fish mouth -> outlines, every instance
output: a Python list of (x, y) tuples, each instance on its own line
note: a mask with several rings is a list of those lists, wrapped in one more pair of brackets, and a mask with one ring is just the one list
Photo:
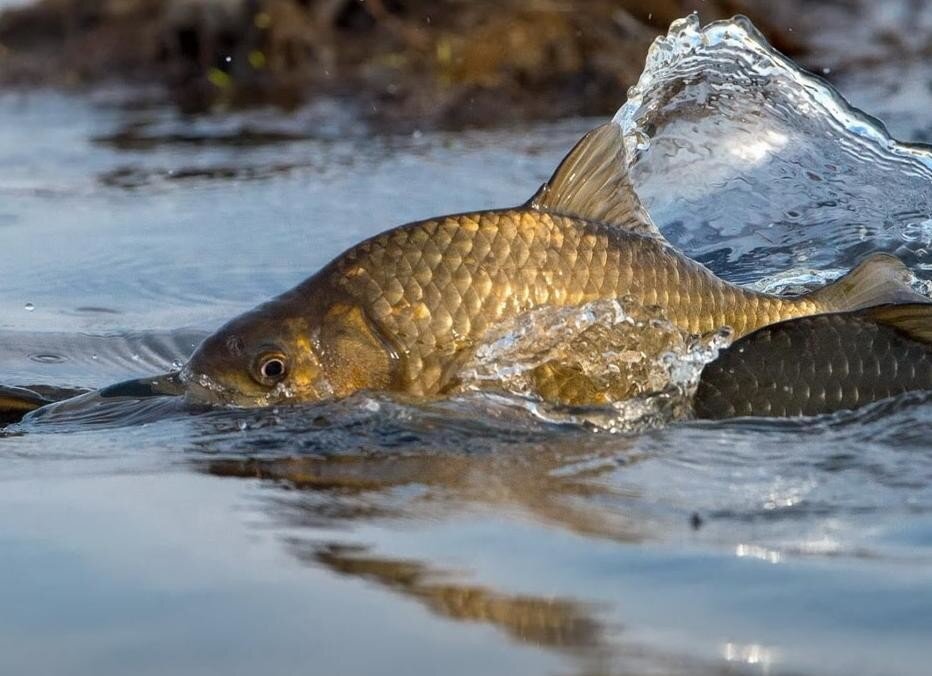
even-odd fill
[(151, 376), (123, 381), (97, 390), (96, 395), (103, 399), (122, 398), (143, 399), (153, 397), (183, 397), (192, 404), (220, 405), (233, 405), (237, 403), (233, 392), (230, 391), (204, 376), (194, 374), (185, 369), (156, 376)]
[(125, 381), (102, 388), (96, 393), (103, 398), (115, 398), (119, 397), (138, 398), (143, 398), (161, 396), (180, 396), (186, 394), (186, 387), (178, 370), (161, 375), (144, 377)]
[(263, 405), (262, 398), (245, 396), (235, 387), (228, 386), (209, 376), (193, 369), (189, 364), (176, 374), (176, 380), (187, 402), (196, 405), (219, 406), (223, 407), (246, 408), (258, 407)]

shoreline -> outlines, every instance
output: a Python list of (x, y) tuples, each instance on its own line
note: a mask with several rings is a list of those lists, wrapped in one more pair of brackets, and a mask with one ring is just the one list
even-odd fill
[(700, 7), (704, 21), (727, 17), (744, 9), (781, 49), (798, 56), (805, 50), (793, 34), (767, 29), (771, 22), (766, 11), (754, 11), (753, 2), (669, 0), (648, 2), (593, 0), (582, 9), (560, 0), (509, 1), (333, 0), (105, 0), (91, 7), (80, 0), (42, 0), (0, 12), (0, 84), (8, 88), (46, 86), (81, 92), (102, 84), (155, 85), (160, 97), (189, 114), (271, 105), (290, 110), (320, 97), (350, 99), (382, 125), (403, 131), (415, 119), (419, 128), (454, 129), (612, 113), (623, 93), (640, 75), (647, 47), (674, 19)]

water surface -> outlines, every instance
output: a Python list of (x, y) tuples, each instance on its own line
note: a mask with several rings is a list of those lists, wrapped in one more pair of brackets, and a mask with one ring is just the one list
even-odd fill
[[(916, 395), (829, 418), (800, 421), (685, 422), (611, 435), (593, 421), (534, 416), (514, 400), (489, 395), (418, 404), (369, 395), (312, 407), (251, 411), (190, 409), (170, 400), (70, 409), (11, 428), (0, 444), (0, 665), (9, 673), (62, 674), (525, 673), (581, 674), (714, 673), (912, 674), (928, 665), (932, 617), (932, 413), (928, 397)], [(593, 119), (494, 131), (373, 136), (335, 101), (285, 119), (271, 110), (217, 118), (181, 119), (168, 110), (121, 106), (121, 92), (104, 92), (87, 101), (46, 93), (0, 96), (0, 264), (0, 370), (4, 384), (89, 388), (169, 369), (222, 321), (301, 280), (353, 242), (391, 225), (441, 213), (511, 205), (526, 200)], [(903, 145), (758, 46), (740, 23), (709, 34), (685, 23), (652, 53), (654, 60), (626, 111), (639, 191), (670, 240), (730, 279), (779, 290), (820, 282), (877, 247), (895, 251), (910, 262), (920, 290), (927, 278), (932, 171), (927, 148)], [(920, 128), (928, 113), (898, 103)], [(661, 179), (678, 171), (675, 192)]]

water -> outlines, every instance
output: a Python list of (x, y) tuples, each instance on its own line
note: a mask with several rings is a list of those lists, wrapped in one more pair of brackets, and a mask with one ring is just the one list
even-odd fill
[(931, 276), (932, 204), (932, 160), (927, 147), (896, 142), (879, 121), (853, 108), (826, 83), (794, 68), (789, 60), (769, 49), (749, 22), (740, 21), (700, 30), (694, 16), (653, 46), (646, 69), (618, 116), (627, 133), (631, 172), (645, 205), (674, 242), (730, 280), (745, 282), (758, 280), (762, 269), (780, 273), (795, 267), (847, 267), (865, 253), (881, 249), (897, 254), (921, 275)]
[[(914, 674), (927, 668), (932, 620), (932, 406), (921, 394), (822, 419), (801, 421), (680, 422), (629, 434), (607, 434), (616, 413), (598, 409), (558, 419), (518, 399), (467, 391), (451, 399), (419, 403), (367, 396), (311, 407), (251, 411), (190, 409), (171, 399), (109, 404), (93, 397), (12, 429), (0, 441), (0, 663), (5, 673), (68, 674), (177, 673), (575, 673), (579, 674), (718, 673)], [(286, 121), (270, 110), (217, 119), (182, 120), (169, 111), (123, 106), (120, 92), (102, 92), (89, 102), (46, 93), (0, 96), (0, 262), (0, 370), (4, 384), (86, 389), (173, 368), (207, 332), (233, 315), (298, 282), (350, 244), (389, 225), (442, 213), (516, 204), (528, 198), (593, 119), (492, 131), (374, 138), (339, 101), (322, 104)], [(882, 247), (905, 256), (921, 283), (929, 278), (930, 169), (927, 149), (894, 143), (872, 122), (765, 50), (740, 23), (703, 33), (687, 22), (656, 49), (631, 105), (622, 112), (639, 152), (631, 159), (638, 190), (669, 238), (725, 276), (778, 290), (804, 286), (846, 268), (864, 251)], [(901, 123), (921, 127), (928, 110), (898, 102)], [(745, 58), (741, 69), (720, 58), (723, 49)]]

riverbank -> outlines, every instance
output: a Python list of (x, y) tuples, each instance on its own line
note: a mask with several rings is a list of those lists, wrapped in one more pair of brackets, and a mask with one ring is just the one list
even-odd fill
[(365, 114), (393, 127), (417, 118), (419, 127), (455, 128), (580, 115), (602, 115), (616, 110), (623, 91), (637, 79), (648, 44), (676, 18), (698, 9), (704, 21), (746, 12), (778, 48), (804, 60), (810, 51), (805, 32), (788, 29), (786, 8), (776, 9), (763, 2), (726, 0), (650, 0), (592, 0), (583, 4), (554, 0), (492, 2), (488, 0), (174, 0), (42, 0), (8, 9), (0, 15), (0, 84), (8, 88), (46, 86), (82, 89), (112, 82), (141, 86), (190, 113), (271, 104), (289, 109), (321, 96), (351, 99)]

